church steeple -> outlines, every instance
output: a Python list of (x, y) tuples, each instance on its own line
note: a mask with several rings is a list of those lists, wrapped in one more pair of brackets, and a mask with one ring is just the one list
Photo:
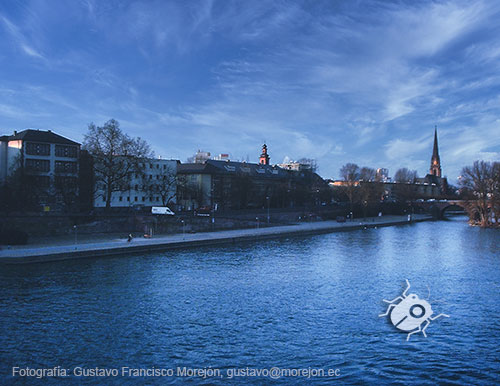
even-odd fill
[(262, 152), (259, 159), (259, 163), (263, 165), (269, 165), (270, 156), (268, 155), (267, 150), (267, 146), (265, 143), (262, 147)]
[(438, 145), (437, 130), (437, 126), (435, 126), (434, 143), (433, 148), (433, 152), (431, 160), (430, 170), (430, 174), (439, 177), (441, 177), (441, 169), (439, 153)]

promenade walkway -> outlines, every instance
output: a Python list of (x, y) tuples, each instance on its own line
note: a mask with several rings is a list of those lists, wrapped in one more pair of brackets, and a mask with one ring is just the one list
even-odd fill
[[(111, 239), (104, 241), (57, 245), (50, 246), (44, 245), (33, 245), (4, 248), (0, 251), (0, 263), (24, 263), (43, 262), (81, 258), (117, 255), (128, 255), (132, 253), (142, 253), (209, 245), (279, 237), (286, 236), (319, 234), (340, 231), (406, 224), (410, 223), (407, 216), (383, 216), (364, 219), (355, 219), (342, 223), (331, 221), (312, 222), (281, 226), (230, 230), (190, 234), (190, 233), (154, 237), (149, 239), (143, 238), (134, 238), (130, 243), (125, 239)], [(423, 221), (431, 219), (429, 215), (413, 215), (412, 222)]]

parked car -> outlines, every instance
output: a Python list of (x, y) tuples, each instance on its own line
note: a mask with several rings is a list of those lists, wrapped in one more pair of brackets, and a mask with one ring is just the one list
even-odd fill
[(338, 216), (337, 215), (336, 220), (338, 223), (342, 223), (346, 222), (346, 218), (343, 216)]

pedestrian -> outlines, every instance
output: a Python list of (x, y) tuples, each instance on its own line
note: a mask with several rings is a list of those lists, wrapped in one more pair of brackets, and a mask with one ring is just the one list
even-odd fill
[(127, 242), (131, 242), (133, 237), (132, 234), (129, 234), (127, 240)]

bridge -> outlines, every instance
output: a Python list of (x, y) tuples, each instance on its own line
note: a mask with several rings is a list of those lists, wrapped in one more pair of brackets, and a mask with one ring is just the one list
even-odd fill
[(431, 214), (435, 217), (441, 219), (443, 218), (446, 211), (449, 210), (456, 210), (465, 211), (466, 207), (467, 201), (463, 200), (439, 200), (431, 201), (415, 201), (411, 203), (415, 207), (419, 207)]

